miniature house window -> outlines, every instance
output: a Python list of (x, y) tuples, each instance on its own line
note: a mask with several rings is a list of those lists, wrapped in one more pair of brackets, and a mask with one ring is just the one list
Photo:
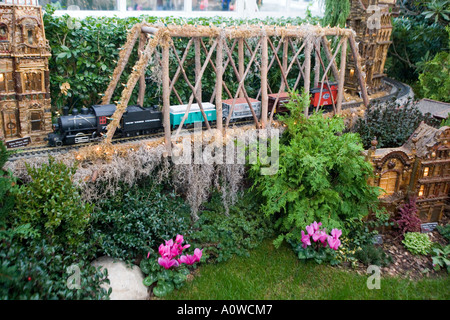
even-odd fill
[(44, 91), (42, 85), (42, 72), (38, 72), (35, 71), (31, 72), (23, 73), (23, 85), (24, 89), (26, 92), (37, 91), (39, 92)]
[(8, 29), (6, 25), (2, 24), (0, 24), (0, 41), (6, 41), (10, 40), (8, 38)]
[(31, 131), (40, 131), (43, 129), (42, 126), (42, 112), (40, 111), (32, 111), (30, 115)]
[(379, 187), (385, 190), (386, 192), (383, 196), (388, 196), (393, 194), (397, 191), (396, 189), (397, 187), (398, 173), (394, 171), (388, 171), (381, 176), (380, 180)]
[(436, 176), (440, 176), (441, 174), (441, 167), (440, 165), (436, 165), (434, 171), (433, 175)]
[(14, 92), (14, 85), (13, 76), (11, 72), (6, 72), (8, 73), (0, 73), (0, 92)]
[(427, 177), (429, 173), (429, 167), (425, 167), (423, 173), (423, 177)]
[(19, 123), (18, 118), (18, 111), (10, 110), (5, 110), (2, 112), (3, 124), (4, 136), (8, 138), (11, 138), (17, 136), (18, 132)]
[(29, 29), (27, 31), (27, 40), (28, 44), (33, 45), (34, 41), (34, 39), (33, 30)]
[(424, 195), (424, 185), (421, 185), (419, 191), (418, 196), (421, 197)]

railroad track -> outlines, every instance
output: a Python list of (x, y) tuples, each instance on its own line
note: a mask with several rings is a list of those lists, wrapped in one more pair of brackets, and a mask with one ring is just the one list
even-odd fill
[[(31, 158), (39, 156), (52, 155), (56, 155), (66, 153), (70, 151), (74, 151), (87, 146), (97, 145), (100, 142), (90, 142), (81, 144), (56, 147), (45, 146), (29, 147), (22, 148), (15, 150), (13, 154), (8, 158), (8, 161), (15, 161), (20, 159), (24, 159)], [(145, 140), (151, 139), (155, 140), (164, 137), (164, 133), (161, 129), (160, 131), (146, 135), (142, 135), (129, 137), (117, 138), (110, 143), (115, 144), (120, 144)], [(247, 120), (245, 121), (236, 122), (232, 123), (237, 127), (240, 127), (254, 123), (253, 120)], [(194, 133), (194, 128), (188, 128), (182, 130)], [(207, 126), (203, 126), (201, 130), (207, 130)], [(215, 128), (214, 124), (211, 128)]]
[[(88, 146), (97, 144), (99, 142), (91, 142), (82, 144), (56, 147), (42, 146), (36, 147), (22, 148), (17, 150), (9, 157), (8, 161), (14, 161), (20, 159), (32, 158), (37, 156), (52, 155), (56, 155), (79, 149)], [(388, 95), (382, 97), (371, 99), (370, 104), (386, 102), (395, 99), (399, 99), (410, 94), (410, 87), (407, 86), (400, 82), (390, 78), (385, 78), (383, 79), (396, 89), (396, 90)], [(156, 139), (164, 137), (164, 132), (162, 130), (151, 134), (113, 139), (112, 144), (120, 144), (130, 142), (135, 142), (148, 139)], [(361, 106), (361, 102), (343, 104), (343, 109), (347, 109)], [(238, 127), (253, 124), (253, 120), (247, 121), (235, 122), (234, 125)], [(194, 129), (184, 129), (192, 132)], [(202, 130), (206, 130), (205, 126)]]

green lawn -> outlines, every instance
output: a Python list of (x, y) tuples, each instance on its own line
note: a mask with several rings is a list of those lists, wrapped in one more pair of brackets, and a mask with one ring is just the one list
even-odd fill
[(271, 300), (310, 299), (326, 299), (330, 300), (343, 299), (357, 299), (361, 300), (376, 299), (392, 300), (397, 299), (405, 300), (414, 299), (428, 299), (449, 300), (450, 280), (448, 276), (436, 279), (424, 279), (416, 282), (404, 279), (381, 276), (380, 289), (367, 289), (367, 280), (369, 276), (359, 275), (354, 272), (342, 271), (327, 265), (318, 265), (312, 262), (305, 263), (298, 260), (293, 252), (287, 245), (281, 246), (278, 250), (274, 248), (270, 240), (266, 240), (256, 249), (252, 251), (250, 257), (235, 257), (223, 263), (204, 265), (200, 267), (195, 278), (180, 290), (176, 290), (165, 299), (208, 300), (258, 300), (267, 299)]

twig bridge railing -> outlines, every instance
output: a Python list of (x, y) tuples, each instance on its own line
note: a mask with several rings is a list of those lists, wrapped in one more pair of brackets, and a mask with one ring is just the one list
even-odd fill
[[(216, 106), (217, 131), (224, 133), (229, 125), (230, 119), (237, 97), (245, 100), (249, 106), (257, 129), (270, 127), (280, 92), (295, 90), (302, 84), (305, 92), (310, 93), (311, 82), (322, 90), (332, 77), (338, 84), (337, 101), (333, 101), (333, 111), (337, 114), (341, 113), (344, 96), (344, 84), (348, 46), (350, 45), (349, 55), (354, 62), (364, 104), (367, 106), (369, 102), (363, 73), (361, 69), (359, 53), (354, 31), (350, 29), (323, 27), (309, 25), (293, 26), (246, 25), (236, 26), (223, 26), (171, 25), (157, 26), (143, 23), (136, 25), (129, 31), (126, 44), (121, 49), (118, 63), (113, 73), (112, 80), (104, 94), (101, 104), (109, 104), (120, 78), (127, 64), (133, 49), (139, 39), (138, 60), (134, 66), (121, 94), (116, 110), (108, 126), (104, 143), (109, 143), (120, 123), (121, 118), (127, 107), (135, 86), (139, 83), (137, 103), (143, 105), (146, 87), (145, 73), (150, 61), (156, 61), (161, 69), (163, 121), (167, 151), (171, 152), (170, 99), (175, 99), (181, 104), (187, 104), (187, 109), (174, 137), (177, 137), (195, 100), (199, 107), (208, 129), (210, 128), (202, 103), (202, 80), (209, 64), (215, 75), (215, 87), (209, 101)], [(258, 94), (255, 97), (261, 101), (261, 115), (259, 120), (252, 106), (245, 83), (256, 69), (260, 79)], [(233, 101), (229, 115), (224, 119), (222, 111), (222, 101), (224, 94)], [(174, 86), (181, 76), (189, 87), (188, 100), (186, 94), (180, 94)], [(234, 75), (233, 84), (224, 80), (224, 71), (231, 67)], [(268, 94), (277, 94), (272, 110), (268, 110)], [(192, 61), (192, 49), (194, 53), (194, 67), (186, 66), (187, 57), (190, 53)], [(182, 48), (177, 48), (177, 38), (185, 38)], [(177, 66), (176, 72), (170, 72), (169, 66), (175, 62)], [(267, 79), (269, 74), (279, 77), (275, 81)], [(308, 107), (303, 111), (308, 117)], [(273, 83), (277, 84), (278, 88), (273, 88)]]

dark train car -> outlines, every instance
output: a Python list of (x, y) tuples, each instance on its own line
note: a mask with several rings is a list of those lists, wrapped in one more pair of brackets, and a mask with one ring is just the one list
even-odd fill
[(278, 99), (277, 104), (274, 110), (274, 114), (279, 113), (286, 113), (289, 111), (285, 106), (285, 105), (289, 100), (289, 94), (286, 92), (281, 92), (280, 94), (276, 93), (270, 94), (268, 96), (268, 110), (270, 113), (276, 100), (278, 96)]
[(121, 129), (123, 136), (130, 136), (146, 134), (159, 130), (162, 126), (162, 113), (156, 107), (146, 108), (136, 105), (138, 106), (129, 106), (125, 112), (122, 117), (122, 122)]
[[(116, 105), (111, 104), (107, 105), (94, 105), (89, 109), (83, 108), (80, 115), (76, 109), (73, 111), (72, 115), (68, 115), (67, 109), (65, 110), (64, 115), (58, 118), (58, 124), (55, 125), (54, 132), (49, 134), (47, 139), (50, 146), (54, 146), (69, 145), (90, 142), (99, 140), (106, 131), (108, 121), (112, 116), (116, 109)], [(126, 111), (122, 116), (120, 128), (116, 132), (116, 136), (132, 136), (151, 133), (150, 132), (156, 131), (162, 127), (162, 114), (156, 107), (146, 108), (136, 106), (128, 106)]]

